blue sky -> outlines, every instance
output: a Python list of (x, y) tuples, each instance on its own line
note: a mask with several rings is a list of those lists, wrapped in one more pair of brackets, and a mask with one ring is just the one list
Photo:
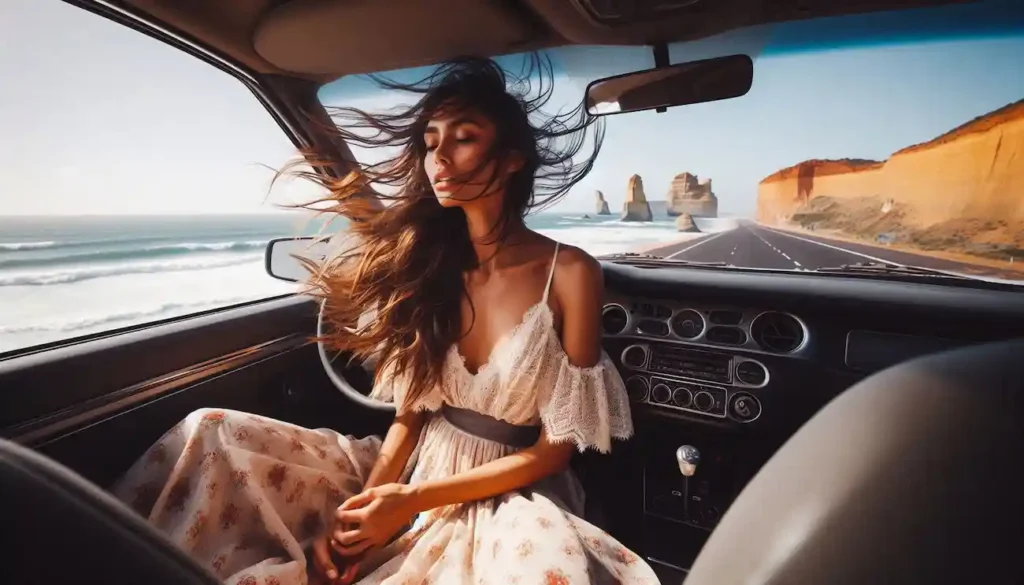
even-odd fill
[[(5, 0), (0, 6), (0, 79), (7, 80), (0, 103), (0, 214), (47, 213), (190, 213), (263, 210), (269, 172), (258, 165), (281, 166), (293, 152), (291, 144), (243, 86), (213, 68), (160, 43), (63, 3), (40, 3), (35, 0)], [(837, 35), (820, 21), (816, 28), (801, 23), (748, 30), (671, 48), (673, 63), (741, 50), (756, 53), (753, 89), (745, 96), (733, 100), (610, 117), (606, 142), (594, 172), (558, 207), (566, 211), (590, 211), (594, 189), (601, 189), (614, 208), (621, 207), (629, 175), (641, 174), (650, 199), (662, 199), (674, 174), (687, 171), (712, 180), (723, 212), (752, 213), (758, 180), (778, 169), (811, 158), (884, 158), (897, 149), (929, 139), (979, 115), (1024, 97), (1024, 29), (1014, 20), (1014, 32), (983, 30), (970, 39), (955, 41), (916, 40), (892, 45), (892, 32), (874, 20), (872, 26), (887, 33), (890, 43), (822, 51), (795, 50)], [(588, 79), (653, 66), (647, 49), (591, 48), (553, 53), (562, 73), (556, 83), (556, 101), (568, 105), (579, 102)], [(325, 101), (369, 107), (385, 105), (395, 97), (349, 91), (344, 83), (324, 91)], [(272, 195), (278, 201), (307, 197), (311, 190), (287, 184)]]

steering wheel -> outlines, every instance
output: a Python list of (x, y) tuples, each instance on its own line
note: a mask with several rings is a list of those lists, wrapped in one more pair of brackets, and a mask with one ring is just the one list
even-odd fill
[[(337, 389), (348, 398), (360, 405), (374, 410), (395, 412), (394, 404), (369, 397), (358, 390), (340, 373), (333, 363), (337, 356), (331, 357), (328, 353), (326, 346), (321, 340), (325, 333), (325, 319), (324, 315), (326, 299), (320, 302), (318, 313), (316, 332), (318, 337), (317, 346), (319, 357), (327, 376)], [(363, 364), (364, 368), (366, 364), (364, 360)]]

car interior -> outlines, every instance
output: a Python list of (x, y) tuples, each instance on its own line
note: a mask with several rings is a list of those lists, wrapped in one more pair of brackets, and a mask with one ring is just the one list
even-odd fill
[[(650, 563), (664, 583), (1023, 583), (1021, 552), (1024, 358), (1024, 296), (1010, 287), (963, 286), (921, 278), (890, 280), (849, 275), (716, 270), (683, 265), (654, 269), (646, 264), (602, 261), (606, 290), (601, 324), (604, 348), (617, 365), (629, 391), (636, 434), (607, 453), (577, 453), (572, 464), (587, 492), (587, 517)], [(256, 413), (310, 428), (328, 427), (357, 436), (386, 433), (394, 411), (366, 398), (374, 373), (364, 365), (330, 358), (313, 339), (320, 307), (298, 293), (43, 345), (0, 356), (0, 500), (3, 512), (4, 572), (17, 577), (10, 582), (215, 583), (214, 579), (104, 492), (155, 440), (191, 411), (209, 406)], [(768, 23), (941, 4), (932, 0), (446, 0), (442, 3), (415, 0), (268, 0), (196, 2), (65, 0), (70, 4), (169, 44), (243, 81), (298, 147), (312, 147), (333, 157), (319, 172), (342, 176), (353, 153), (318, 129), (330, 119), (317, 97), (318, 88), (343, 76), (428, 65), (465, 54), (493, 56), (567, 45), (660, 45)], [(289, 247), (273, 241), (267, 249), (267, 272), (287, 280)], [(387, 35), (369, 33), (382, 18), (389, 23)]]

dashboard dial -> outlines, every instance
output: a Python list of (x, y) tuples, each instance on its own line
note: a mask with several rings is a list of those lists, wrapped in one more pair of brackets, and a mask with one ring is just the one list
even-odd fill
[(635, 369), (641, 369), (646, 365), (648, 352), (647, 347), (642, 345), (633, 345), (626, 348), (623, 352), (621, 358), (623, 365)]
[(676, 314), (671, 321), (671, 330), (679, 337), (685, 339), (693, 339), (697, 337), (704, 331), (705, 325), (704, 319), (700, 313), (694, 310), (686, 309)]

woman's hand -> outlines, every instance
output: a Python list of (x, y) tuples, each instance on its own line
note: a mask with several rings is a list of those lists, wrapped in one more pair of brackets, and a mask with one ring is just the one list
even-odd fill
[(332, 535), (332, 547), (344, 557), (356, 556), (371, 548), (386, 545), (395, 534), (409, 523), (418, 511), (413, 500), (413, 490), (407, 484), (390, 483), (371, 488), (346, 500), (335, 512), (336, 527)]
[(312, 548), (313, 563), (319, 574), (324, 577), (330, 585), (348, 585), (353, 582), (358, 568), (358, 559), (347, 559), (341, 570), (339, 570), (330, 553), (331, 530), (326, 530), (314, 540)]

